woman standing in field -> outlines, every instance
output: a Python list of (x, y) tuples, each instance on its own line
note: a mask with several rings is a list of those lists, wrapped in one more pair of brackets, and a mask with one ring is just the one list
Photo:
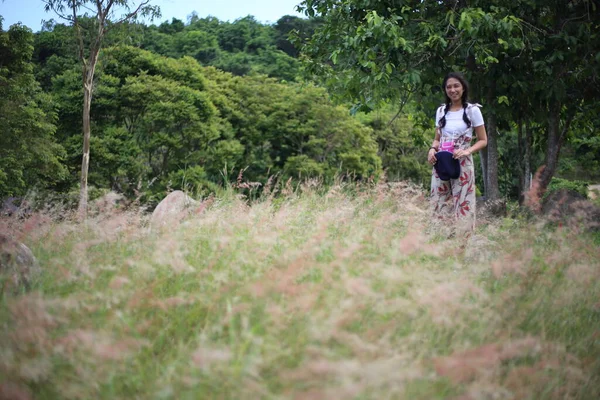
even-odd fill
[[(433, 165), (431, 189), (431, 203), (435, 218), (443, 222), (455, 222), (457, 230), (462, 234), (468, 237), (474, 228), (475, 224), (475, 214), (476, 198), (474, 166), (472, 154), (486, 147), (487, 143), (487, 137), (483, 117), (478, 104), (468, 103), (468, 84), (462, 75), (456, 72), (450, 72), (443, 81), (443, 88), (445, 95), (445, 103), (437, 109), (435, 137), (428, 153), (428, 162)], [(473, 144), (473, 133), (475, 133), (477, 141)]]

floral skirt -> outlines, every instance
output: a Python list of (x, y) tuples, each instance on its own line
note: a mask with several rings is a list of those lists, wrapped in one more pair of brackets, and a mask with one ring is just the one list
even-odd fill
[(444, 226), (447, 226), (456, 231), (456, 235), (470, 236), (475, 226), (476, 197), (475, 186), (475, 179), (473, 157), (471, 155), (460, 160), (461, 169), (461, 173), (458, 179), (452, 179), (448, 181), (442, 181), (438, 176), (435, 168), (432, 169), (431, 194), (430, 200), (435, 220)]

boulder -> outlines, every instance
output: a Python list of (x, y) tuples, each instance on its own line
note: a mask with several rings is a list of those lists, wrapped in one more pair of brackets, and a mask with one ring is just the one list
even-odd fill
[(596, 185), (592, 185), (588, 186), (588, 198), (591, 200), (595, 200), (599, 198), (600, 198), (600, 184), (594, 184)]
[(0, 282), (2, 282), (2, 287), (0, 287), (0, 291), (7, 290), (14, 293), (19, 291), (23, 288), (28, 289), (33, 279), (40, 271), (38, 263), (30, 249), (23, 244), (5, 235), (0, 233)]
[(476, 209), (477, 217), (485, 219), (490, 218), (505, 217), (507, 214), (507, 205), (505, 199), (492, 200), (486, 199), (485, 195), (476, 199)]
[(11, 216), (17, 213), (19, 209), (18, 203), (19, 199), (15, 197), (9, 197), (5, 199), (4, 199), (0, 208), (0, 215), (5, 216)]
[(180, 222), (196, 210), (200, 203), (190, 197), (182, 191), (177, 190), (170, 193), (157, 205), (152, 214), (150, 221), (151, 228), (157, 228), (174, 225)]
[(90, 205), (90, 212), (97, 213), (110, 213), (124, 204), (126, 200), (124, 195), (111, 191), (92, 201)]
[(4, 216), (21, 218), (25, 218), (31, 215), (33, 210), (30, 204), (27, 200), (23, 198), (13, 197), (8, 197), (2, 201), (2, 203), (0, 206), (0, 216)]
[(582, 229), (585, 231), (596, 231), (600, 229), (600, 208), (580, 193), (566, 189), (559, 189), (547, 195), (542, 204), (542, 213), (550, 222), (561, 223), (576, 229)]

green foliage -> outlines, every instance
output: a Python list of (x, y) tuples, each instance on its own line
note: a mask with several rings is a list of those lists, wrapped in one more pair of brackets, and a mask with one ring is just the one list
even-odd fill
[(206, 32), (197, 30), (190, 31), (180, 32), (174, 36), (174, 46), (171, 52), (174, 57), (180, 57), (186, 55), (194, 58), (203, 64), (208, 65), (219, 55), (219, 45), (216, 37)]
[(380, 110), (367, 113), (358, 113), (357, 118), (364, 124), (373, 129), (375, 139), (378, 145), (378, 154), (382, 161), (382, 166), (389, 181), (411, 181), (428, 188), (431, 180), (431, 166), (425, 162), (426, 158), (426, 150), (431, 139), (426, 133), (405, 116), (397, 118), (390, 124), (396, 113), (390, 106)]
[(65, 179), (66, 170), (62, 162), (65, 155), (63, 147), (56, 143), (54, 136), (56, 129), (56, 120), (55, 105), (50, 96), (42, 92), (34, 77), (31, 59), (33, 51), (33, 35), (29, 29), (19, 24), (12, 25), (7, 32), (3, 30), (0, 22), (0, 134), (2, 141), (0, 148), (0, 199), (9, 196), (23, 196), (29, 189), (51, 187)]
[(245, 146), (244, 158), (240, 161), (242, 167), (248, 167), (243, 174), (248, 180), (266, 182), (270, 174), (282, 173), (286, 176), (322, 175), (329, 181), (336, 175), (350, 173), (360, 180), (378, 175), (381, 166), (371, 131), (349, 116), (346, 109), (333, 106), (324, 90), (313, 87), (279, 83), (274, 80), (258, 76), (244, 77), (234, 77), (209, 69), (206, 74), (215, 84), (213, 98), (222, 115), (229, 123), (234, 137)]
[(561, 168), (561, 176), (567, 175), (574, 178), (584, 178), (592, 182), (600, 182), (600, 121), (595, 117), (600, 109), (600, 104), (596, 104), (596, 110), (591, 109), (589, 118), (576, 120), (572, 133), (568, 138), (566, 148), (562, 153), (566, 155), (564, 164), (569, 163), (568, 171), (562, 171), (567, 168)]
[(589, 182), (577, 180), (569, 180), (557, 177), (553, 177), (552, 181), (548, 187), (547, 194), (551, 193), (558, 190), (565, 189), (579, 193), (587, 198)]
[[(220, 137), (216, 116), (217, 111), (204, 90), (206, 84), (199, 65), (193, 59), (185, 57), (176, 61), (130, 47), (108, 48), (100, 64), (92, 116), (97, 133), (93, 139), (94, 153), (98, 155), (98, 159), (91, 158), (90, 183), (97, 186), (109, 186), (131, 195), (141, 187), (153, 193), (164, 192), (172, 180), (172, 174), (183, 168), (193, 167), (198, 163), (209, 144)], [(80, 109), (76, 106), (80, 88), (76, 78), (78, 70), (72, 69), (54, 78), (54, 89), (61, 105), (61, 120), (63, 131), (73, 138), (78, 136), (76, 120)]]
[[(340, 99), (353, 101), (357, 109), (374, 108), (414, 100), (415, 111), (424, 114), (416, 116), (423, 126), (430, 126), (432, 111), (443, 98), (438, 84), (449, 70), (463, 70), (472, 84), (471, 98), (484, 104), (489, 137), (490, 171), (496, 171), (498, 156), (498, 131), (516, 133), (520, 125), (542, 126), (532, 143), (518, 143), (516, 148), (540, 151), (540, 143), (546, 159), (542, 185), (546, 185), (557, 169), (559, 152), (572, 124), (597, 114), (597, 99), (599, 95), (598, 76), (600, 57), (599, 13), (589, 11), (597, 7), (595, 2), (586, 0), (574, 2), (536, 0), (447, 2), (351, 0), (304, 0), (300, 7), (309, 17), (321, 16), (323, 24), (303, 47), (308, 74), (317, 76)], [(488, 182), (496, 188), (499, 180), (506, 194), (515, 192), (513, 185), (518, 185), (512, 178), (490, 172)]]
[(251, 73), (258, 73), (290, 81), (294, 81), (299, 71), (299, 64), (294, 55), (288, 54), (278, 47), (282, 40), (283, 33), (271, 25), (263, 25), (250, 16), (238, 19), (232, 23), (220, 21), (214, 17), (202, 18), (192, 15), (188, 25), (182, 26), (180, 20), (175, 20), (170, 24), (166, 22), (157, 27), (153, 26), (147, 27), (142, 42), (142, 48), (161, 55), (177, 58), (187, 56), (194, 58), (206, 66), (213, 66), (236, 75), (245, 75)]
[(276, 32), (275, 38), (277, 48), (292, 57), (297, 58), (299, 55), (299, 50), (293, 42), (298, 42), (302, 43), (313, 35), (315, 30), (322, 24), (322, 20), (318, 18), (302, 18), (295, 16), (285, 15), (276, 22), (273, 27)]
[[(324, 90), (309, 86), (282, 83), (262, 75), (239, 77), (200, 65), (195, 59), (186, 56), (177, 59), (164, 57), (129, 46), (117, 46), (103, 50), (99, 63), (92, 115), (95, 130), (89, 180), (92, 186), (110, 188), (153, 204), (168, 190), (177, 188), (203, 194), (215, 191), (215, 185), (223, 182), (224, 170), (226, 181), (236, 181), (240, 170), (244, 170), (243, 177), (246, 181), (265, 183), (272, 176), (300, 179), (307, 177), (319, 177), (331, 183), (336, 176), (350, 176), (354, 179), (373, 179), (379, 176), (381, 165), (372, 130), (349, 115), (346, 109), (332, 105)], [(77, 179), (79, 158), (81, 154), (79, 137), (81, 93), (78, 66), (52, 77), (54, 95), (59, 107), (59, 127), (61, 139), (69, 150), (69, 163), (73, 185)]]
[[(568, 19), (556, 37), (533, 31), (533, 26), (555, 26), (557, 15), (539, 0), (510, 5), (499, 1), (460, 3), (345, 1), (308, 1), (303, 3), (310, 19), (285, 16), (272, 26), (260, 24), (252, 16), (229, 22), (192, 15), (186, 23), (176, 19), (153, 27), (129, 23), (110, 30), (104, 41), (112, 45), (101, 55), (92, 108), (92, 127), (98, 135), (93, 138), (90, 179), (95, 186), (122, 191), (133, 197), (138, 190), (154, 200), (170, 187), (179, 186), (185, 171), (200, 168), (205, 175), (191, 186), (206, 188), (224, 179), (234, 181), (242, 168), (246, 180), (265, 183), (269, 177), (321, 176), (327, 181), (347, 173), (363, 180), (377, 175), (383, 169), (390, 180), (410, 180), (428, 186), (430, 173), (423, 151), (431, 140), (432, 111), (442, 99), (438, 84), (447, 69), (464, 69), (472, 84), (472, 98), (483, 103), (486, 122), (493, 116), (497, 124), (498, 182), (502, 195), (517, 198), (522, 179), (524, 139), (516, 137), (520, 124), (532, 126), (531, 163), (533, 171), (545, 162), (548, 96), (554, 91), (568, 100), (561, 115), (573, 104), (577, 108), (571, 131), (567, 130), (558, 174), (571, 180), (600, 178), (594, 171), (598, 160), (598, 128), (594, 118), (593, 97), (594, 59), (587, 66), (574, 59), (569, 62), (577, 72), (568, 76), (569, 83), (554, 79), (555, 85), (547, 85), (547, 67), (552, 72), (573, 55), (566, 51), (575, 45), (581, 54), (594, 54), (596, 34), (589, 31), (588, 21), (581, 19), (581, 26)], [(56, 137), (65, 149), (70, 181), (58, 185), (62, 191), (77, 182), (79, 171), (82, 92), (72, 27), (50, 22), (34, 37), (35, 76), (51, 97), (58, 115)], [(311, 58), (306, 67), (309, 73), (318, 73), (331, 90), (328, 94), (310, 85), (281, 84), (298, 80), (299, 62), (296, 57), (301, 46)], [(352, 119), (346, 109), (333, 107), (328, 97), (355, 101)], [(388, 126), (400, 103), (407, 112)], [(579, 3), (561, 11), (576, 16), (581, 7)], [(549, 52), (552, 46), (561, 47), (559, 56)], [(200, 67), (199, 63), (238, 75)], [(84, 27), (94, 23), (82, 18)], [(587, 102), (575, 101), (580, 94)], [(363, 113), (377, 107), (377, 112)]]
[(314, 160), (310, 158), (306, 155), (302, 154), (303, 155), (292, 156), (288, 157), (283, 168), (283, 170), (286, 176), (291, 176), (296, 177), (299, 179), (304, 179), (314, 177), (318, 177), (323, 175), (324, 171), (323, 166), (318, 163)]
[[(114, 127), (110, 126), (103, 130), (100, 135), (96, 135), (92, 138), (91, 142), (94, 149), (94, 158), (91, 159), (89, 180), (94, 183), (97, 187), (109, 189), (132, 196), (135, 194), (134, 189), (138, 185), (140, 176), (142, 176), (146, 165), (143, 161), (144, 155), (143, 150), (139, 143), (131, 140), (129, 131), (124, 127)], [(78, 151), (73, 153), (78, 155), (76, 159), (78, 161), (81, 150), (77, 147)]]
[[(438, 56), (432, 59), (431, 52), (439, 52), (448, 44), (442, 38), (444, 13), (439, 12), (447, 7), (443, 3), (412, 1), (402, 3), (374, 1), (350, 1), (343, 5), (336, 1), (308, 1), (302, 3), (301, 8), (310, 16), (321, 16), (325, 23), (316, 30), (314, 35), (302, 49), (308, 57), (306, 67), (309, 74), (319, 75), (332, 91), (341, 97), (374, 109), (383, 104), (405, 98), (423, 84), (424, 72), (429, 70), (430, 75), (442, 75), (444, 65)], [(427, 68), (419, 67), (429, 57)]]

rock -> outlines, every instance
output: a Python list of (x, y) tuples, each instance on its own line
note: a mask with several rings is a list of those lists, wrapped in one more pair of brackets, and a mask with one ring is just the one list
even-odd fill
[(15, 203), (19, 203), (19, 199), (15, 197), (7, 197), (2, 203), (2, 205), (0, 209), (0, 215), (7, 216), (11, 216), (19, 211), (19, 206)]
[(125, 202), (125, 197), (121, 194), (111, 191), (91, 202), (90, 209), (91, 212), (100, 213), (108, 213), (113, 211), (120, 206)]
[(581, 194), (575, 191), (564, 189), (560, 189), (551, 193), (543, 200), (542, 207), (542, 213), (550, 222), (561, 223), (576, 229), (582, 229), (585, 231), (596, 231), (600, 229), (600, 208)]
[(569, 211), (573, 204), (573, 203), (586, 200), (586, 197), (578, 192), (566, 189), (561, 189), (550, 192), (544, 199), (542, 205), (542, 214), (552, 217), (553, 213), (557, 217), (561, 217), (564, 213)]
[(0, 276), (2, 277), (3, 287), (0, 288), (0, 291), (7, 290), (14, 293), (23, 288), (28, 289), (33, 279), (40, 271), (38, 263), (30, 249), (22, 243), (18, 242), (3, 234), (0, 234)]
[(595, 184), (597, 185), (592, 185), (588, 186), (588, 197), (590, 200), (594, 200), (600, 198), (600, 184)]
[(31, 206), (27, 200), (23, 198), (12, 197), (8, 197), (2, 201), (0, 208), (0, 216), (5, 216), (21, 218), (25, 218), (31, 215), (32, 211), (33, 211)]
[(150, 221), (151, 228), (158, 228), (175, 224), (180, 222), (192, 213), (198, 207), (199, 202), (193, 199), (183, 192), (178, 190), (170, 193), (157, 205), (153, 212)]
[(478, 218), (490, 218), (503, 217), (507, 215), (507, 208), (505, 199), (492, 200), (488, 200), (483, 196), (476, 198), (476, 210)]

